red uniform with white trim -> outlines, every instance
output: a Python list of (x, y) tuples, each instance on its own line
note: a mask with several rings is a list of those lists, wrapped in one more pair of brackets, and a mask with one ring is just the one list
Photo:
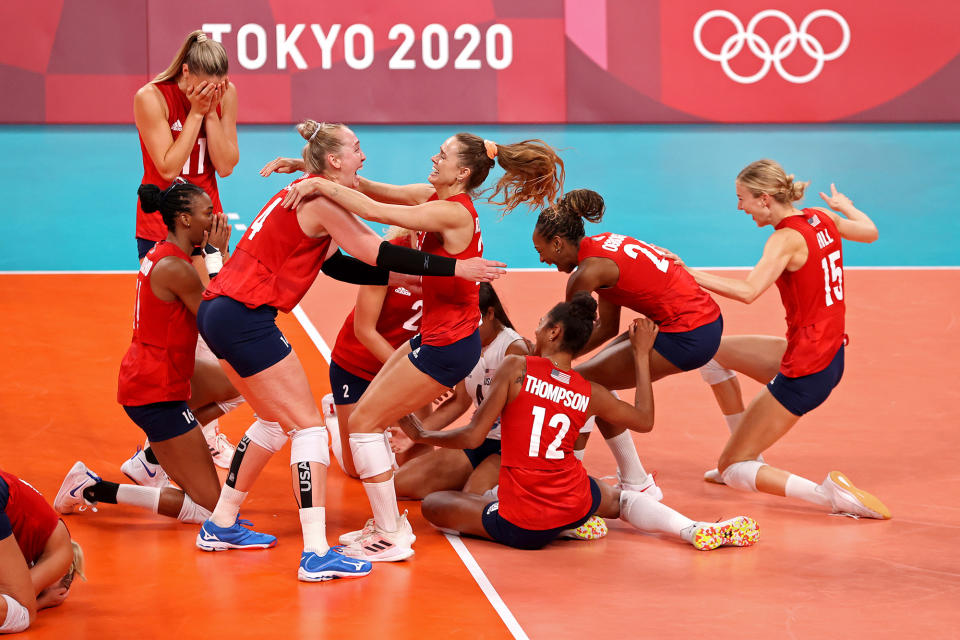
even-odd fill
[(559, 371), (546, 357), (526, 356), (526, 376), (521, 390), (515, 399), (506, 405), (501, 414), (502, 455), (498, 494), (500, 515), (513, 524), (530, 530), (544, 530), (563, 526), (585, 516), (593, 503), (588, 476), (581, 463), (573, 454), (573, 446), (588, 416), (586, 412), (591, 395), (591, 384), (575, 371)]
[(0, 475), (9, 486), (9, 496), (4, 512), (10, 521), (14, 536), (29, 566), (34, 564), (39, 558), (59, 521), (60, 517), (32, 485), (7, 472), (0, 471)]
[[(471, 335), (479, 327), (481, 315), (479, 309), (479, 284), (454, 277), (422, 276), (423, 302), (423, 316), (421, 324), (422, 345), (445, 346)], [(466, 259), (482, 256), (482, 240), (478, 215), (469, 194), (461, 193), (446, 199), (463, 205), (472, 216), (474, 225), (473, 237), (467, 247), (458, 254), (451, 254), (444, 249), (440, 234), (433, 232), (418, 232), (418, 249), (432, 254), (459, 259)], [(437, 200), (438, 196), (434, 194), (429, 200)]]
[(609, 258), (616, 263), (620, 274), (616, 285), (595, 291), (600, 298), (643, 314), (655, 322), (663, 333), (675, 333), (693, 330), (716, 320), (720, 315), (720, 308), (713, 298), (701, 287), (685, 269), (665, 257), (653, 246), (631, 237), (612, 233), (604, 233), (582, 239), (579, 246), (578, 263), (589, 257)]
[[(419, 280), (411, 277), (402, 285), (388, 287), (376, 325), (376, 331), (382, 335), (392, 347), (396, 348), (418, 334), (423, 302)], [(341, 328), (332, 351), (332, 360), (339, 366), (350, 373), (366, 380), (372, 380), (384, 364), (360, 342), (355, 333), (354, 324), (356, 308), (349, 313)], [(391, 240), (392, 244), (410, 247), (409, 238), (405, 236)]]
[(843, 264), (841, 238), (833, 220), (823, 212), (808, 208), (803, 210), (803, 215), (787, 216), (775, 228), (789, 228), (801, 233), (807, 245), (808, 257), (802, 268), (792, 272), (785, 270), (776, 281), (786, 312), (788, 346), (781, 362), (780, 372), (789, 377), (798, 377), (818, 372), (827, 367), (845, 341), (845, 307), (843, 285)]
[(271, 198), (259, 213), (238, 243), (231, 257), (205, 291), (203, 297), (209, 299), (222, 295), (243, 303), (251, 309), (267, 304), (287, 314), (299, 303), (316, 278), (327, 255), (332, 237), (328, 235), (317, 238), (307, 237), (298, 222), (296, 209), (284, 207), (281, 203), (291, 186), (305, 179), (322, 176), (306, 173)]
[(190, 396), (190, 381), (195, 365), (195, 352), (198, 333), (195, 315), (178, 299), (171, 301), (160, 300), (152, 291), (150, 280), (154, 267), (163, 259), (169, 257), (185, 260), (190, 265), (190, 257), (175, 244), (164, 241), (154, 246), (143, 259), (138, 275), (133, 338), (130, 346), (122, 361), (119, 374), (118, 401), (123, 406), (140, 406), (157, 402), (187, 400)]
[[(207, 153), (207, 142), (204, 122), (200, 128), (196, 142), (180, 174), (190, 182), (204, 189), (212, 200), (214, 213), (222, 213), (222, 207), (218, 191), (215, 169)], [(168, 115), (167, 119), (174, 142), (181, 134), (183, 125), (190, 111), (190, 101), (173, 80), (154, 84), (161, 93), (166, 103)], [(157, 242), (167, 238), (168, 230), (159, 212), (145, 213), (137, 199), (136, 237)], [(141, 134), (140, 139), (144, 168), (144, 174), (141, 184), (155, 184), (161, 189), (166, 189), (172, 183), (161, 176), (147, 150)], [(218, 104), (217, 113), (222, 113)]]

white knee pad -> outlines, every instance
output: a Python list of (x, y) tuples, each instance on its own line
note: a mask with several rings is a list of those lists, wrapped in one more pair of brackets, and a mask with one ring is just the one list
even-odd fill
[(735, 372), (722, 366), (715, 360), (711, 359), (708, 363), (699, 368), (702, 379), (710, 385), (718, 384), (736, 376)]
[(235, 397), (228, 400), (216, 402), (217, 406), (222, 410), (225, 415), (242, 404), (245, 400), (241, 394)]
[(764, 464), (763, 462), (753, 460), (735, 463), (726, 468), (722, 474), (722, 479), (726, 485), (744, 490), (757, 491), (756, 482), (757, 473)]
[(354, 459), (354, 464), (360, 479), (373, 477), (392, 469), (393, 465), (388, 446), (385, 446), (386, 440), (382, 433), (352, 433), (349, 438), (351, 451)]
[(177, 517), (179, 521), (186, 523), (197, 524), (201, 524), (211, 517), (212, 513), (203, 507), (195, 503), (189, 496), (185, 494), (183, 500), (181, 509)]
[(7, 611), (6, 616), (0, 628), (0, 633), (16, 633), (26, 630), (29, 626), (29, 611), (18, 601), (12, 597), (6, 594), (0, 594), (7, 604)]
[(318, 462), (328, 467), (330, 462), (329, 453), (329, 437), (327, 429), (323, 425), (294, 431), (291, 436), (291, 456), (290, 461), (291, 465), (303, 462)]
[(286, 442), (288, 437), (279, 423), (275, 422), (266, 421), (258, 417), (256, 422), (247, 429), (246, 434), (250, 441), (267, 450), (274, 453), (283, 447)]

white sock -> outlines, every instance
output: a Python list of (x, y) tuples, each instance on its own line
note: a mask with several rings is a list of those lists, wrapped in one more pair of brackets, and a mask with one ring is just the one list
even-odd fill
[(339, 429), (339, 425), (337, 416), (326, 415), (325, 419), (327, 431), (329, 435), (330, 446), (331, 450), (341, 469), (344, 469), (341, 436)]
[(619, 435), (605, 440), (617, 463), (621, 482), (638, 485), (646, 481), (647, 474), (639, 459), (637, 451), (630, 431), (628, 430)]
[(367, 494), (377, 526), (384, 531), (393, 532), (398, 530), (399, 524), (399, 514), (393, 476), (386, 481), (378, 483), (363, 481), (363, 486)]
[(237, 519), (240, 507), (248, 492), (239, 491), (225, 484), (222, 488), (221, 493), (211, 519), (215, 525), (225, 528), (233, 526)]
[(785, 484), (785, 494), (787, 497), (796, 498), (815, 504), (827, 507), (832, 507), (831, 500), (821, 490), (819, 485), (805, 478), (792, 474), (790, 474)]
[(735, 432), (743, 416), (744, 412), (740, 412), (735, 414), (725, 415), (723, 416), (726, 423), (731, 434)]
[(154, 513), (158, 513), (158, 508), (161, 492), (161, 488), (157, 487), (150, 487), (122, 484), (118, 486), (117, 499), (118, 504), (122, 504), (131, 505), (147, 509)]
[(575, 457), (579, 460), (583, 460), (585, 453), (585, 449), (578, 449), (580, 450), (575, 449), (573, 452)]
[(325, 554), (329, 549), (326, 537), (325, 520), (325, 507), (310, 507), (299, 509), (299, 514), (303, 535), (305, 551), (311, 551), (319, 555)]
[(203, 507), (193, 502), (191, 498), (185, 494), (183, 498), (181, 509), (177, 517), (181, 522), (195, 524), (201, 524), (212, 516), (211, 512), (207, 510)]
[[(620, 518), (644, 532), (657, 533), (668, 533), (689, 541), (695, 522), (671, 508), (638, 492), (630, 491), (622, 491), (620, 499)], [(689, 530), (686, 537), (684, 537), (685, 530)]]

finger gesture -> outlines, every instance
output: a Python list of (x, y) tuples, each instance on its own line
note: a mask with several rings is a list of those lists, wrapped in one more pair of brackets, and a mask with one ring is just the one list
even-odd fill
[(842, 193), (838, 192), (834, 183), (831, 183), (831, 195), (827, 195), (823, 192), (818, 193), (831, 209), (843, 213), (848, 209), (853, 207), (853, 203), (847, 196)]

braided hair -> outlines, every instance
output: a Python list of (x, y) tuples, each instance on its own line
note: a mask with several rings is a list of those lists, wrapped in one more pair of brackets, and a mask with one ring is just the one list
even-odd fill
[(138, 189), (138, 194), (143, 212), (149, 213), (159, 211), (165, 224), (169, 231), (174, 231), (176, 227), (176, 216), (180, 213), (190, 213), (194, 200), (205, 192), (202, 188), (178, 177), (167, 189), (162, 190), (155, 184), (142, 184)]

